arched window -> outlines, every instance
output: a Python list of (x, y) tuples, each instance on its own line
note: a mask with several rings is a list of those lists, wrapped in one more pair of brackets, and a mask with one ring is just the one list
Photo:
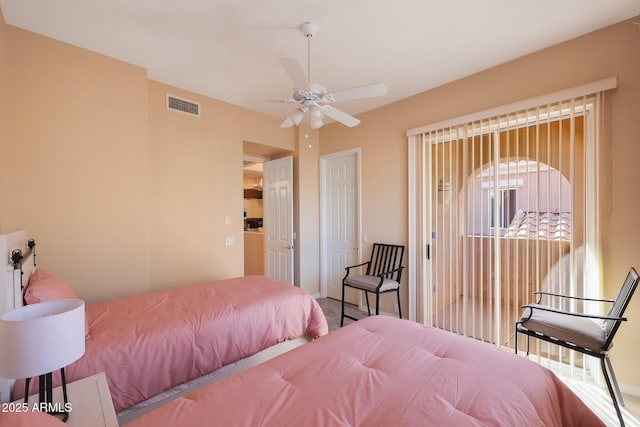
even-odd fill
[(571, 236), (571, 212), (572, 190), (569, 181), (561, 172), (541, 161), (520, 159), (500, 162), (495, 168), (491, 163), (484, 166), (469, 177), (467, 189), (467, 234), (473, 236), (497, 236), (507, 238), (555, 240), (569, 241)]

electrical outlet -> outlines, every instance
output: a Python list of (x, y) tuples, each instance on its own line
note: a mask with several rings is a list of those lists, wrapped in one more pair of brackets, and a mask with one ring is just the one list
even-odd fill
[(229, 246), (234, 244), (234, 240), (233, 236), (226, 236), (225, 239), (225, 243), (228, 247)]
[(399, 313), (399, 307), (397, 303), (394, 303), (394, 311), (395, 313)]

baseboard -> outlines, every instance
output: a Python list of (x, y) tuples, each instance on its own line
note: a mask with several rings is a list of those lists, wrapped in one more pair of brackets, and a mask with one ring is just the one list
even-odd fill
[(321, 298), (321, 297), (320, 293), (315, 293), (313, 294), (310, 295), (315, 299), (317, 299)]
[(621, 391), (622, 392), (629, 395), (636, 397), (640, 397), (640, 387), (621, 383), (618, 383), (619, 387)]

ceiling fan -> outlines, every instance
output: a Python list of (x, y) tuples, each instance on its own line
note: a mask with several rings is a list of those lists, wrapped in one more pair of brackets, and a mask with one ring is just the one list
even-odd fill
[(357, 126), (361, 121), (331, 105), (337, 102), (384, 95), (388, 92), (386, 87), (383, 83), (379, 83), (328, 93), (326, 88), (320, 84), (311, 81), (311, 39), (317, 30), (317, 24), (306, 22), (300, 26), (300, 30), (307, 39), (307, 45), (308, 79), (305, 75), (302, 65), (298, 61), (288, 58), (281, 58), (280, 62), (294, 85), (293, 98), (285, 99), (279, 102), (297, 103), (301, 106), (293, 111), (279, 127), (288, 128), (301, 123), (304, 118), (308, 116), (310, 128), (316, 129), (322, 126), (324, 117), (327, 116), (349, 127)]

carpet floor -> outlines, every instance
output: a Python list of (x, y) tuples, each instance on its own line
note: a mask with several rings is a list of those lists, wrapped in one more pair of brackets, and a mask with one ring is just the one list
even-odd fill
[[(318, 298), (317, 300), (323, 311), (327, 320), (330, 332), (340, 327), (341, 313), (341, 301), (330, 298)], [(350, 304), (345, 304), (345, 313), (359, 319), (367, 317), (367, 313), (359, 310), (356, 305)], [(346, 325), (354, 321), (345, 318), (344, 324)]]

